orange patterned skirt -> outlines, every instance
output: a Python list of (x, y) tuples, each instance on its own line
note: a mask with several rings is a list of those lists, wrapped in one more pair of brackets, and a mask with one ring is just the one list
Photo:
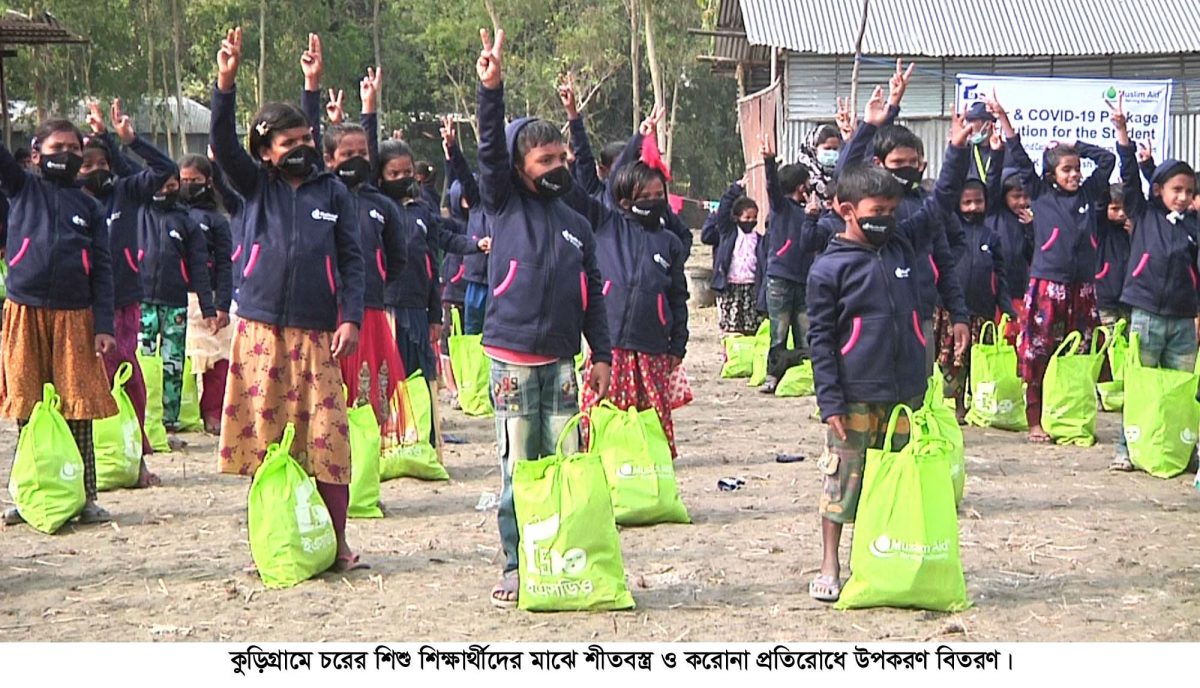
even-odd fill
[(295, 434), (292, 455), (308, 474), (325, 483), (348, 486), (351, 466), (347, 416), (341, 367), (331, 354), (333, 333), (276, 326), (242, 319), (237, 325), (225, 395), (219, 454), (219, 468), (222, 473), (252, 476), (262, 461), (269, 445), (281, 439), (287, 422), (295, 425)]

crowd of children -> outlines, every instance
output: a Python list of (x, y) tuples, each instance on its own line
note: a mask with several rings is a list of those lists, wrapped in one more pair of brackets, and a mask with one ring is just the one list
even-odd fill
[[(89, 137), (68, 120), (48, 119), (34, 132), (29, 169), (0, 145), (0, 188), (8, 202), (0, 412), (23, 428), (47, 381), (54, 383), (85, 465), (84, 523), (110, 518), (97, 501), (90, 421), (114, 415), (110, 384), (120, 365), (133, 365), (128, 391), (143, 429), (140, 487), (155, 486), (140, 357), (161, 357), (163, 423), (179, 431), (186, 360), (202, 383), (199, 403), (204, 429), (219, 437), (219, 470), (251, 477), (289, 422), (296, 429), (292, 455), (311, 476), (333, 520), (339, 571), (366, 567), (345, 538), (351, 467), (347, 407), (370, 405), (382, 427), (384, 449), (403, 441), (403, 383), (420, 373), (436, 395), (446, 318), (461, 314), (466, 334), (480, 334), (488, 358), (501, 482), (498, 527), (505, 560), (491, 603), (512, 608), (520, 592), (512, 475), (515, 462), (549, 456), (571, 417), (606, 398), (622, 409), (654, 410), (676, 457), (671, 385), (689, 348), (688, 289), (684, 272), (692, 236), (668, 204), (669, 171), (657, 149), (658, 109), (630, 138), (593, 153), (569, 74), (558, 88), (567, 126), (534, 117), (506, 118), (502, 32), (483, 32), (477, 66), (478, 172), (472, 170), (449, 119), (441, 128), (449, 206), (443, 216), (433, 168), (396, 137), (380, 143), (377, 109), (383, 73), (370, 68), (360, 84), (359, 123), (347, 122), (343, 91), (330, 91), (321, 125), (323, 54), (316, 34), (303, 52), (300, 103), (265, 103), (250, 120), (247, 146), (237, 135), (236, 106), (243, 31), (229, 30), (217, 55), (209, 154), (172, 161), (137, 133), (118, 103), (89, 109)], [(970, 350), (986, 322), (1010, 319), (1009, 341), (1018, 345), (1030, 441), (1049, 441), (1041, 425), (1042, 376), (1066, 334), (1127, 318), (1145, 365), (1191, 371), (1196, 366), (1198, 294), (1196, 172), (1179, 159), (1154, 163), (1149, 144), (1130, 141), (1121, 102), (1108, 104), (1119, 141), (1115, 153), (1082, 141), (1047, 146), (1040, 175), (995, 96), (954, 114), (943, 164), (933, 188), (924, 187), (926, 142), (896, 122), (913, 69), (898, 63), (888, 89), (873, 89), (859, 123), (847, 104), (803, 140), (796, 162), (782, 165), (768, 140), (760, 145), (768, 208), (746, 196), (746, 178), (730, 185), (700, 238), (711, 247), (721, 335), (754, 335), (765, 318), (771, 327), (763, 392), (773, 392), (790, 367), (809, 359), (826, 436), (820, 505), (823, 559), (808, 592), (819, 601), (839, 598), (841, 529), (856, 518), (867, 449), (880, 447), (894, 406), (920, 407), (936, 363), (963, 423)], [(1123, 436), (1111, 468), (1132, 470)], [(579, 390), (575, 360), (586, 340), (583, 390)], [(440, 446), (436, 407), (426, 436)], [(893, 447), (906, 443), (908, 428), (901, 420)], [(1119, 162), (1122, 184), (1107, 182)], [(1081, 159), (1096, 167), (1084, 180)]]

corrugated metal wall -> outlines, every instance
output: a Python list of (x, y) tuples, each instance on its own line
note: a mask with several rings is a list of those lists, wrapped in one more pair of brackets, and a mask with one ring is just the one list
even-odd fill
[[(1200, 77), (1200, 55), (1176, 56), (1143, 56), (1079, 58), (1013, 58), (957, 59), (916, 58), (919, 66), (904, 98), (902, 122), (925, 140), (931, 170), (939, 169), (949, 125), (946, 115), (955, 98), (955, 74), (963, 72), (1009, 75), (1176, 79), (1171, 106), (1171, 156), (1200, 163), (1200, 88), (1185, 80)], [(793, 160), (806, 132), (819, 122), (832, 122), (837, 97), (849, 96), (853, 58), (848, 56), (829, 57), (789, 52), (785, 76), (786, 110), (781, 135), (780, 156), (785, 161)], [(866, 58), (861, 66), (857, 111), (861, 111), (874, 85), (886, 85), (894, 69), (894, 59)]]

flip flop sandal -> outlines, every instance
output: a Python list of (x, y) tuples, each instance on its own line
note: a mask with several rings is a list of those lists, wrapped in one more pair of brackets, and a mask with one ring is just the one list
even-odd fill
[[(511, 609), (516, 607), (518, 603), (519, 589), (519, 578), (515, 573), (505, 574), (499, 582), (493, 588), (491, 592), (490, 599), (493, 606), (504, 609)], [(512, 599), (506, 599), (507, 595), (512, 595)]]
[(818, 575), (809, 583), (809, 594), (813, 599), (824, 602), (835, 602), (840, 598), (841, 584), (841, 580), (830, 576)]
[(107, 510), (95, 504), (88, 504), (83, 508), (78, 517), (79, 523), (86, 524), (104, 523), (112, 520), (111, 516)]
[(17, 525), (25, 522), (19, 511), (16, 507), (10, 507), (3, 512), (3, 522), (5, 526)]
[(331, 568), (336, 572), (343, 573), (358, 570), (362, 570), (371, 569), (370, 565), (361, 561), (358, 554), (348, 557), (343, 556), (336, 559), (334, 564)]
[(1117, 457), (1112, 460), (1108, 467), (1108, 470), (1118, 472), (1133, 472), (1135, 468), (1128, 457)]

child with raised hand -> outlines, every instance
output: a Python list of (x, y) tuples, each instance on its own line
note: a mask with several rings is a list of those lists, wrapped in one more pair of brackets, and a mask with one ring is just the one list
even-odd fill
[[(178, 171), (174, 162), (150, 142), (137, 135), (131, 120), (122, 110), (120, 99), (114, 99), (110, 108), (112, 130), (108, 130), (100, 104), (90, 103), (87, 121), (93, 135), (85, 141), (82, 164), (78, 180), (83, 189), (105, 207), (113, 269), (115, 349), (103, 358), (110, 381), (122, 363), (130, 363), (134, 374), (125, 388), (136, 411), (142, 431), (142, 460), (138, 487), (158, 486), (159, 480), (148, 468), (145, 458), (153, 453), (145, 430), (146, 388), (137, 356), (142, 325), (141, 305), (143, 294), (140, 263), (143, 253), (140, 247), (139, 220), (143, 209), (163, 185)], [(147, 169), (138, 169), (120, 150), (122, 143), (146, 161)], [(172, 437), (172, 445), (176, 448), (182, 443)]]
[(205, 431), (214, 435), (219, 434), (225, 385), (228, 372), (228, 360), (232, 345), (233, 330), (230, 326), (230, 311), (233, 292), (232, 279), (232, 239), (229, 221), (222, 209), (222, 200), (213, 184), (213, 165), (206, 157), (192, 154), (180, 159), (180, 181), (179, 200), (187, 207), (189, 215), (198, 225), (206, 240), (208, 256), (207, 264), (213, 303), (216, 309), (216, 331), (212, 332), (203, 327), (203, 314), (197, 294), (189, 295), (186, 353), (193, 365), (193, 370), (202, 376), (202, 390), (199, 404)]
[(713, 225), (718, 238), (714, 253), (711, 287), (716, 293), (718, 324), (721, 338), (733, 335), (754, 335), (764, 319), (758, 309), (758, 294), (764, 277), (768, 254), (768, 241), (755, 230), (758, 225), (759, 209), (755, 201), (745, 194), (746, 178), (731, 184), (720, 200)]
[[(927, 375), (922, 364), (926, 344), (919, 317), (920, 297), (913, 263), (918, 259), (914, 246), (926, 244), (944, 225), (928, 221), (930, 212), (953, 212), (966, 171), (966, 130), (961, 116), (954, 115), (952, 135), (934, 196), (906, 219), (898, 222), (895, 212), (903, 192), (895, 177), (877, 166), (857, 165), (844, 169), (837, 183), (834, 210), (845, 221), (845, 230), (832, 238), (828, 247), (814, 262), (808, 281), (811, 354), (819, 408), (827, 426), (826, 451), (817, 464), (824, 477), (819, 509), (822, 520), (823, 559), (818, 576), (809, 585), (809, 595), (820, 601), (837, 601), (841, 591), (839, 548), (843, 525), (854, 521), (857, 512), (867, 448), (882, 448), (891, 411), (899, 403), (919, 408), (926, 390)], [(908, 442), (907, 420), (900, 420), (893, 447)]]
[(1100, 323), (1110, 328), (1120, 320), (1130, 318), (1130, 309), (1122, 303), (1121, 298), (1127, 273), (1127, 267), (1131, 251), (1131, 232), (1134, 224), (1126, 211), (1124, 199), (1124, 185), (1113, 183), (1099, 200), (1096, 208), (1098, 241), (1096, 267), (1096, 294)]
[[(415, 230), (409, 218), (374, 186), (366, 131), (360, 124), (346, 124), (341, 97), (331, 100), (329, 111), (332, 125), (326, 129), (322, 141), (325, 167), (350, 190), (351, 209), (358, 222), (360, 245), (366, 263), (365, 270), (364, 310), (358, 349), (340, 362), (350, 405), (371, 404), (383, 433), (385, 449), (399, 443), (399, 423), (393, 412), (397, 390), (407, 375), (386, 310), (385, 297), (387, 286), (400, 280), (407, 262), (407, 247), (409, 238)], [(370, 69), (359, 85), (363, 114), (375, 114), (381, 77), (379, 70)]]
[[(450, 220), (464, 225), (464, 234), (470, 237), (472, 241), (478, 241), (489, 236), (485, 215), (479, 206), (479, 188), (477, 179), (457, 142), (457, 136), (453, 121), (447, 116), (442, 129), (443, 147), (446, 157), (446, 174), (449, 185)], [(474, 335), (482, 333), (488, 297), (487, 274), (488, 255), (484, 254), (461, 256), (461, 272), (447, 270), (446, 289), (455, 292), (461, 285), (464, 316), (463, 327), (466, 334)], [(447, 253), (447, 261), (458, 254)]]
[[(1106, 101), (1111, 111), (1110, 119), (1117, 133), (1117, 151), (1120, 159), (1125, 211), (1133, 223), (1128, 265), (1120, 301), (1131, 309), (1129, 333), (1140, 338), (1141, 365), (1192, 372), (1196, 366), (1197, 348), (1196, 323), (1200, 277), (1197, 273), (1197, 237), (1200, 232), (1200, 223), (1190, 210), (1196, 195), (1195, 170), (1185, 162), (1168, 158), (1157, 165), (1151, 179), (1150, 199), (1144, 195), (1134, 146), (1129, 138), (1122, 96), (1115, 105)], [(1126, 439), (1122, 431), (1111, 468), (1120, 471), (1132, 471)], [(1192, 463), (1196, 462), (1194, 449)]]
[(236, 268), (241, 274), (238, 296), (239, 322), (234, 338), (220, 443), (220, 471), (253, 476), (270, 444), (279, 440), (288, 422), (296, 426), (292, 456), (312, 475), (331, 516), (339, 547), (334, 569), (345, 570), (364, 567), (346, 542), (345, 527), (349, 496), (350, 466), (349, 431), (339, 361), (355, 352), (363, 313), (364, 267), (355, 208), (348, 189), (331, 174), (316, 171), (319, 155), (313, 145), (312, 124), (298, 107), (285, 103), (266, 103), (251, 120), (248, 155), (237, 137), (235, 80), (242, 51), (242, 30), (238, 27), (227, 34), (217, 55), (218, 76), (214, 91), (210, 138), (219, 164), (245, 201)]
[[(116, 345), (113, 335), (113, 286), (109, 244), (103, 206), (77, 187), (77, 174), (83, 162), (83, 137), (77, 127), (67, 120), (49, 119), (38, 126), (33, 138), (33, 160), (40, 173), (26, 172), (0, 143), (0, 190), (10, 201), (5, 251), (8, 262), (7, 295), (3, 311), (3, 340), (0, 346), (0, 412), (23, 430), (36, 404), (43, 399), (43, 384), (52, 382), (62, 401), (61, 409), (83, 459), (86, 503), (78, 517), (82, 523), (110, 521), (109, 513), (97, 504), (95, 457), (92, 438), (92, 420), (117, 414), (101, 356), (110, 354)], [(17, 508), (10, 508), (3, 514), (6, 525), (22, 522)]]
[[(493, 236), (489, 275), (492, 290), (482, 341), (492, 363), (491, 377), (496, 415), (496, 428), (503, 483), (498, 522), (505, 559), (504, 574), (490, 595), (493, 605), (515, 607), (519, 593), (518, 548), (520, 540), (513, 503), (511, 474), (515, 462), (554, 455), (556, 438), (577, 411), (577, 389), (573, 357), (580, 351), (581, 335), (586, 336), (593, 360), (588, 383), (599, 398), (609, 393), (612, 351), (595, 238), (587, 220), (569, 207), (560, 197), (569, 192), (572, 179), (566, 165), (566, 149), (558, 126), (535, 118), (518, 118), (506, 126), (502, 68), (503, 30), (498, 32), (493, 43), (487, 30), (480, 30), (483, 47), (476, 64), (480, 84), (478, 95), (480, 193)], [(569, 453), (577, 450), (577, 441), (567, 441), (563, 449)]]
[[(612, 341), (612, 383), (606, 397), (619, 408), (654, 409), (665, 432), (673, 458), (677, 456), (669, 387), (671, 373), (680, 365), (686, 353), (688, 335), (687, 287), (683, 269), (687, 257), (681, 241), (664, 227), (663, 218), (667, 210), (666, 185), (670, 173), (657, 155), (655, 129), (661, 111), (643, 121), (644, 145), (653, 149), (647, 161), (635, 160), (635, 152), (627, 148), (613, 165), (607, 188), (608, 201), (596, 199), (574, 185), (565, 198), (570, 206), (589, 219), (595, 235), (597, 261), (603, 285), (610, 337)], [(572, 123), (579, 118), (572, 84), (568, 79), (561, 84), (558, 92)], [(592, 408), (602, 398), (591, 390), (584, 390), (584, 408)]]
[(798, 163), (778, 168), (774, 151), (765, 139), (760, 139), (760, 151), (764, 161), (770, 214), (767, 238), (769, 245), (766, 269), (765, 300), (771, 324), (770, 346), (766, 379), (760, 391), (773, 394), (780, 379), (785, 374), (789, 334), (794, 340), (794, 347), (807, 354), (805, 284), (816, 252), (800, 249), (800, 234), (808, 218), (805, 207), (809, 171)]
[(989, 196), (987, 224), (1000, 243), (1000, 251), (1006, 273), (1007, 298), (1016, 316), (1009, 324), (1003, 335), (1010, 344), (1015, 344), (1024, 314), (1024, 296), (1029, 284), (1029, 267), (1033, 254), (1033, 235), (1032, 214), (1021, 174), (1015, 167), (1004, 167), (1000, 174), (1001, 184), (998, 196)]
[(152, 202), (142, 207), (138, 214), (139, 252), (144, 258), (141, 264), (142, 291), (140, 348), (143, 355), (152, 356), (161, 352), (163, 371), (162, 379), (163, 423), (168, 432), (179, 433), (188, 314), (188, 292), (197, 294), (205, 328), (210, 335), (217, 332), (217, 313), (210, 284), (207, 239), (197, 223), (179, 202), (179, 181), (173, 176), (152, 198)]
[[(1081, 141), (1073, 145), (1053, 142), (1044, 151), (1042, 176), (1038, 175), (1006, 113), (994, 94), (986, 103), (1000, 123), (1006, 140), (1006, 157), (1019, 169), (1031, 201), (1035, 249), (1030, 270), (1031, 279), (1026, 293), (1019, 351), (1021, 374), (1027, 384), (1026, 397), (1030, 441), (1040, 443), (1052, 441), (1041, 427), (1042, 391), (1043, 377), (1050, 358), (1070, 331), (1080, 331), (1084, 337), (1084, 347), (1088, 346), (1093, 328), (1098, 324), (1095, 287), (1097, 237), (1095, 212), (1091, 212), (1107, 187), (1116, 159), (1113, 153)], [(1079, 164), (1082, 156), (1096, 163), (1092, 175), (1084, 182)]]

